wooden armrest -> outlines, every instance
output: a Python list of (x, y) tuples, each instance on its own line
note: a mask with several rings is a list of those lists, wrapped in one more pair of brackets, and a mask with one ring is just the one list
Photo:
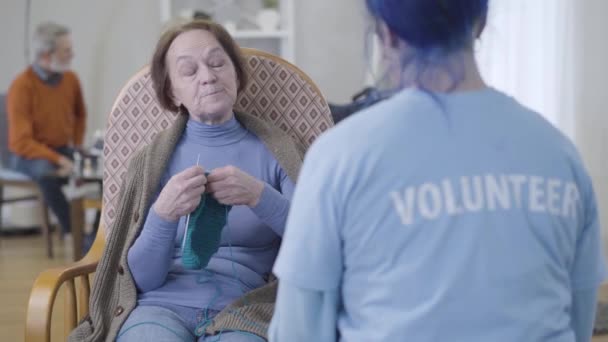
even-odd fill
[[(59, 290), (63, 284), (67, 282), (73, 287), (74, 281), (77, 277), (87, 277), (86, 286), (88, 288), (88, 275), (94, 273), (101, 256), (105, 242), (105, 229), (100, 226), (95, 240), (93, 245), (85, 257), (79, 261), (68, 266), (49, 269), (42, 272), (35, 281), (30, 294), (26, 315), (25, 342), (36, 342), (40, 341), (49, 342), (51, 334), (51, 321), (55, 299)], [(81, 310), (88, 310), (88, 289), (84, 289), (86, 298), (81, 298)], [(87, 303), (82, 303), (83, 299)], [(73, 313), (74, 317), (77, 315)]]

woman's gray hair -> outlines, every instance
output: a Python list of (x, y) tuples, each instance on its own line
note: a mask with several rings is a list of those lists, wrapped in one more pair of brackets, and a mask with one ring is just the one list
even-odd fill
[(70, 33), (70, 30), (66, 27), (62, 25), (51, 22), (45, 22), (37, 26), (34, 32), (32, 42), (32, 47), (33, 57), (36, 61), (42, 54), (51, 52), (55, 51), (57, 39), (60, 37)]

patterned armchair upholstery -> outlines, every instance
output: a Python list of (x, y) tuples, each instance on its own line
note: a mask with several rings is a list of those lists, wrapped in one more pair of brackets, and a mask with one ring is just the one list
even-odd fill
[[(155, 135), (169, 126), (175, 118), (176, 114), (161, 110), (154, 93), (148, 67), (144, 67), (128, 81), (119, 94), (109, 116), (104, 145), (103, 217), (94, 245), (82, 260), (65, 268), (45, 271), (38, 277), (31, 292), (26, 321), (26, 341), (49, 341), (52, 306), (58, 290), (64, 282), (68, 289), (64, 326), (70, 330), (75, 327), (78, 317), (82, 317), (88, 312), (89, 274), (93, 273), (102, 252), (107, 232), (103, 227), (112, 227), (116, 214), (118, 196), (130, 159), (134, 152), (149, 144)], [(323, 132), (334, 125), (327, 102), (312, 80), (296, 67), (273, 55), (252, 49), (242, 49), (250, 78), (248, 86), (237, 98), (236, 110), (257, 116), (282, 129), (306, 148)], [(81, 287), (77, 297), (74, 278), (81, 278)]]

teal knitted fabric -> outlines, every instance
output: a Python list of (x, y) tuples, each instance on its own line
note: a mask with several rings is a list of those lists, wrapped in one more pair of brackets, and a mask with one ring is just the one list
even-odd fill
[(206, 267), (212, 255), (216, 253), (220, 244), (222, 231), (227, 221), (227, 216), (232, 206), (224, 205), (218, 202), (213, 196), (209, 195), (203, 194), (199, 205), (191, 214), (188, 224), (182, 256), (182, 264), (187, 269), (200, 269)]

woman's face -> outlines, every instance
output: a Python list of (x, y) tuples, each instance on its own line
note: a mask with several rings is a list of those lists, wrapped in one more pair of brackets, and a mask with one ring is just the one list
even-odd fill
[(175, 104), (178, 106), (183, 105), (187, 108), (192, 119), (208, 124), (220, 124), (232, 118), (234, 105), (237, 97), (237, 78), (234, 66), (228, 55), (212, 33), (202, 30), (192, 30), (178, 35), (170, 46), (166, 58), (167, 65)]

